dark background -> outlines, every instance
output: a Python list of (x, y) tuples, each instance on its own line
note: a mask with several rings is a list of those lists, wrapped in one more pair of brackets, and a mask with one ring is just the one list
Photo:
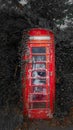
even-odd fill
[(0, 0), (0, 107), (4, 106), (8, 107), (17, 106), (21, 109), (22, 109), (21, 101), (20, 100), (22, 88), (21, 87), (21, 78), (20, 76), (22, 72), (21, 71), (21, 63), (20, 59), (21, 55), (21, 51), (22, 37), (23, 31), (26, 31), (34, 27), (43, 27), (52, 30), (55, 36), (55, 45), (56, 65), (56, 101), (55, 108), (56, 106), (55, 112), (55, 116), (64, 116), (69, 113), (70, 108), (73, 106), (73, 7), (73, 3), (68, 2), (68, 0), (45, 0), (27, 0), (27, 4), (23, 6), (24, 5), (20, 4), (18, 0), (3, 0), (5, 1)]

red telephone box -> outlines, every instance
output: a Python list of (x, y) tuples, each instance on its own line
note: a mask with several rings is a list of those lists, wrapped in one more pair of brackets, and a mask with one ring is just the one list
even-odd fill
[[(55, 94), (55, 57), (54, 40), (54, 35), (50, 30), (39, 28), (34, 28), (28, 31), (28, 33), (29, 37), (27, 43), (27, 48), (28, 48), (25, 54), (23, 54), (22, 59), (23, 60), (27, 61), (25, 66), (23, 66), (23, 73), (25, 69), (25, 74), (26, 76), (23, 75), (22, 77), (23, 95), (23, 111), (24, 115), (26, 115), (31, 119), (35, 118), (36, 119), (48, 119), (53, 117), (54, 110)], [(21, 43), (24, 44), (26, 43)]]

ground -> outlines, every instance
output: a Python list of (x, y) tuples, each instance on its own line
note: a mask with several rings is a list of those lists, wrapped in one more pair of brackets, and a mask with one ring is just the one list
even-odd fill
[(34, 121), (26, 120), (26, 118), (24, 122), (23, 119), (22, 111), (19, 109), (17, 108), (19, 107), (13, 107), (9, 109), (10, 108), (6, 108), (4, 107), (0, 109), (0, 130), (48, 130), (48, 128), (67, 128), (71, 129), (69, 128), (73, 129), (73, 106), (70, 110), (69, 115), (68, 115), (64, 117), (60, 117), (62, 118), (55, 117), (51, 120), (32, 120)]

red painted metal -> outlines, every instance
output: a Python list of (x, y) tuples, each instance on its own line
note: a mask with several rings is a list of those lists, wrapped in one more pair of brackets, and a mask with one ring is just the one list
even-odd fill
[(55, 96), (55, 55), (54, 38), (54, 34), (49, 30), (44, 29), (40, 28), (34, 28), (28, 31), (29, 38), (27, 42), (28, 50), (29, 53), (26, 52), (22, 57), (22, 60), (29, 61), (25, 64), (26, 65), (22, 67), (23, 71), (23, 73), (25, 69), (25, 74), (26, 76), (23, 75), (22, 77), (23, 95), (23, 111), (24, 115), (26, 115), (31, 119), (35, 118), (36, 119), (49, 119), (53, 117), (54, 110)]

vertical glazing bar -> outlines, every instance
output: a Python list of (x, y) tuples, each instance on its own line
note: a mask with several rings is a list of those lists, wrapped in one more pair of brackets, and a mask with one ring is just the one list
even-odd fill
[(47, 95), (47, 103), (46, 104), (48, 109), (49, 105), (49, 100), (50, 100), (49, 96), (50, 92), (50, 82), (49, 84), (50, 80), (50, 76), (49, 73), (50, 69), (49, 68), (50, 56), (50, 46), (47, 46), (46, 49), (46, 67), (47, 73), (46, 71), (47, 75), (46, 73), (47, 81), (46, 85)]

